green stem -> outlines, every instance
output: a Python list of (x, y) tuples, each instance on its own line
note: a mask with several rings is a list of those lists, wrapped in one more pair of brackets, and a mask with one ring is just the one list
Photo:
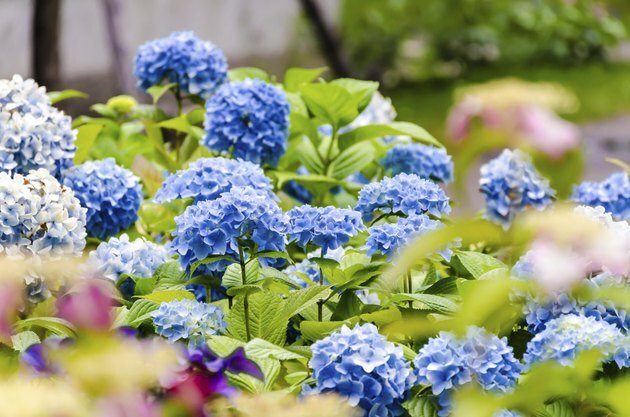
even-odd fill
[[(244, 316), (246, 333), (246, 337), (247, 341), (251, 341), (250, 326), (249, 322), (248, 299), (248, 294), (245, 294), (243, 303), (244, 309)], [(244, 251), (239, 241), (238, 245), (239, 255), (239, 260), (241, 269), (242, 285), (246, 285), (247, 278), (246, 277), (246, 267), (244, 257)]]
[[(408, 293), (411, 294), (413, 293), (412, 282), (412, 277), (410, 269), (407, 273), (407, 281)], [(409, 308), (412, 308), (413, 302), (412, 300), (408, 300)]]
[[(317, 304), (318, 308), (318, 321), (322, 322), (323, 318), (323, 306), (325, 302), (325, 300), (321, 299), (323, 300), (318, 300)], [(319, 286), (323, 285), (323, 272), (321, 266), (319, 269)]]

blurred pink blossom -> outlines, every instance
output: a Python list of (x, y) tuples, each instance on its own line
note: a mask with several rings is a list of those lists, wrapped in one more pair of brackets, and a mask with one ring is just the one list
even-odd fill
[(77, 282), (68, 292), (58, 298), (57, 302), (58, 316), (70, 322), (80, 329), (100, 331), (105, 331), (109, 330), (113, 322), (114, 317), (113, 312), (113, 307), (115, 303), (115, 290), (111, 283), (107, 281), (98, 279), (85, 279)]

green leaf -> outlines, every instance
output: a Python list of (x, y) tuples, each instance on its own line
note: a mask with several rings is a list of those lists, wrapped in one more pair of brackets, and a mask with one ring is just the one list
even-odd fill
[(128, 313), (125, 318), (124, 324), (133, 327), (138, 327), (142, 324), (147, 320), (151, 319), (151, 313), (155, 310), (159, 308), (159, 304), (150, 300), (145, 300), (141, 299), (134, 302), (130, 308)]
[(194, 296), (191, 292), (184, 290), (165, 290), (161, 291), (157, 291), (147, 295), (141, 296), (135, 297), (137, 298), (148, 300), (158, 303), (171, 302), (171, 301), (188, 299), (191, 300), (195, 300)]
[(330, 290), (328, 286), (318, 285), (291, 292), (288, 296), (281, 314), (276, 319), (276, 320), (284, 323), (286, 329), (286, 323), (288, 319), (298, 314), (312, 305), (316, 304), (318, 300), (326, 298), (330, 294)]
[(320, 77), (322, 73), (326, 72), (328, 68), (326, 67), (321, 67), (319, 68), (289, 68), (286, 72), (284, 78), (284, 86), (286, 91), (292, 92), (296, 92), (302, 84), (310, 83)]
[(145, 295), (149, 294), (154, 290), (156, 285), (157, 279), (156, 277), (151, 277), (147, 278), (140, 278), (135, 280), (135, 295)]
[(438, 413), (438, 407), (435, 397), (427, 397), (424, 396), (420, 397), (414, 397), (402, 404), (407, 411), (410, 417), (437, 417)]
[(430, 286), (423, 291), (426, 294), (452, 294), (457, 292), (457, 277), (446, 277), (441, 279), (440, 279)]
[(373, 124), (359, 127), (348, 132), (344, 133), (339, 136), (339, 146), (341, 150), (346, 149), (356, 144), (369, 140), (386, 136), (408, 136), (416, 141), (439, 147), (444, 146), (428, 132), (423, 128), (415, 124), (407, 122), (392, 122), (387, 124)]
[(182, 115), (177, 117), (160, 122), (156, 126), (163, 128), (167, 128), (173, 130), (184, 133), (189, 133), (191, 127), (186, 115)]
[(358, 144), (344, 150), (334, 159), (330, 165), (328, 174), (332, 177), (338, 179), (343, 179), (352, 174), (359, 171), (374, 161), (376, 154), (375, 148), (369, 144), (362, 143), (364, 144)]
[(225, 357), (231, 354), (237, 348), (246, 346), (244, 342), (227, 336), (214, 335), (209, 337), (208, 341), (208, 345), (213, 352), (222, 357)]
[(234, 260), (232, 256), (228, 255), (211, 255), (204, 259), (193, 263), (190, 270), (190, 276), (194, 276), (196, 271), (199, 266), (212, 264), (224, 260), (233, 262)]
[(29, 347), (34, 344), (37, 344), (41, 342), (39, 336), (35, 333), (31, 331), (23, 331), (11, 336), (11, 338), (13, 349), (19, 352), (23, 352)]
[(288, 181), (294, 181), (304, 186), (309, 189), (313, 188), (318, 189), (324, 188), (326, 190), (334, 187), (340, 184), (340, 181), (323, 175), (301, 175), (296, 173), (283, 171), (272, 171), (267, 174), (274, 176), (277, 180), (277, 187), (280, 188)]
[(157, 125), (157, 124), (149, 120), (145, 120), (144, 123), (147, 135), (151, 142), (154, 148), (156, 161), (170, 171), (175, 172), (179, 167), (177, 162), (168, 152), (165, 147), (161, 130)]
[(285, 284), (294, 289), (298, 289), (303, 288), (294, 282), (296, 281), (292, 279), (285, 273), (274, 268), (270, 267), (261, 267), (260, 270), (260, 278), (264, 280), (265, 279), (271, 279), (277, 282)]
[(88, 95), (85, 93), (77, 90), (71, 89), (67, 89), (62, 91), (52, 91), (47, 93), (50, 100), (53, 105), (61, 101), (66, 100), (72, 98), (88, 98)]
[(156, 167), (157, 166), (142, 155), (135, 155), (131, 168), (132, 172), (140, 178), (150, 197), (154, 196), (162, 185), (164, 178), (161, 170)]
[(269, 359), (267, 358), (282, 360), (305, 359), (305, 356), (298, 353), (292, 352), (263, 339), (257, 338), (252, 340), (245, 345), (245, 350), (248, 357), (255, 360), (260, 359)]
[(405, 301), (412, 301), (421, 303), (421, 308), (427, 308), (442, 313), (454, 313), (457, 309), (457, 303), (447, 298), (435, 295), (414, 293), (415, 294), (394, 294), (391, 298), (392, 302), (397, 303)]
[(465, 278), (471, 278), (478, 279), (484, 274), (495, 269), (502, 268), (506, 268), (506, 265), (497, 259), (489, 255), (478, 252), (470, 251), (456, 251), (451, 263), (459, 275)]
[[(281, 313), (285, 305), (284, 300), (278, 295), (268, 290), (264, 290), (248, 296), (248, 320), (251, 338), (261, 338), (276, 344), (280, 345), (284, 344), (286, 333), (286, 327), (277, 326), (273, 327), (274, 318)], [(227, 317), (228, 331), (230, 335), (239, 340), (247, 341), (245, 320), (244, 296), (238, 296), (233, 299), (232, 307)]]
[(342, 86), (344, 88), (352, 95), (356, 103), (359, 112), (363, 111), (369, 104), (374, 93), (378, 90), (379, 84), (378, 82), (345, 78), (340, 78), (332, 81), (331, 84)]
[(90, 107), (91, 110), (105, 117), (110, 119), (114, 119), (118, 116), (117, 112), (113, 109), (106, 105), (101, 103), (98, 103), (91, 106)]
[(62, 319), (54, 317), (32, 317), (17, 321), (15, 325), (16, 330), (29, 329), (36, 327), (41, 327), (54, 334), (59, 336), (70, 337), (75, 337), (75, 331), (71, 323)]
[(86, 124), (79, 127), (77, 133), (77, 138), (75, 143), (77, 148), (74, 160), (75, 164), (80, 164), (86, 161), (93, 146), (99, 134), (102, 130), (104, 126), (101, 124)]
[(260, 266), (259, 262), (256, 260), (245, 264), (245, 271), (246, 279), (244, 284), (242, 279), (241, 267), (239, 263), (234, 263), (228, 266), (222, 278), (222, 285), (227, 289), (248, 284), (254, 284), (259, 281), (259, 272)]
[(228, 71), (228, 77), (230, 81), (242, 81), (246, 79), (259, 79), (266, 82), (270, 82), (271, 80), (269, 74), (263, 70), (258, 68), (252, 67), (241, 67), (239, 68), (235, 68)]
[(363, 304), (354, 292), (355, 291), (347, 291), (342, 294), (332, 315), (331, 320), (334, 321), (342, 321), (350, 318), (361, 314), (361, 308)]
[(302, 143), (299, 155), (299, 160), (307, 169), (311, 174), (315, 175), (324, 173), (325, 166), (321, 158), (319, 153), (312, 143), (309, 141)]
[(332, 125), (335, 130), (348, 124), (357, 117), (358, 113), (356, 103), (351, 94), (344, 88), (337, 85), (320, 83), (318, 84), (305, 84), (300, 87), (300, 91), (303, 99), (309, 110), (315, 117), (327, 123)]
[(365, 313), (360, 315), (360, 319), (367, 322), (371, 322), (379, 326), (388, 324), (397, 321), (402, 320), (402, 315), (399, 309), (394, 306), (388, 308), (369, 313)]
[(259, 366), (264, 376), (264, 381), (261, 381), (247, 374), (229, 374), (228, 378), (231, 384), (235, 386), (251, 393), (259, 393), (272, 391), (276, 381), (281, 371), (282, 367), (279, 361), (274, 359), (259, 359), (255, 361)]
[(173, 287), (182, 286), (187, 282), (187, 276), (177, 261), (170, 261), (161, 265), (155, 270), (154, 275), (156, 279), (156, 289), (159, 290), (173, 289)]
[(241, 295), (242, 296), (256, 293), (263, 290), (263, 288), (261, 285), (249, 284), (244, 285), (240, 285), (231, 287), (227, 289), (227, 296), (237, 296)]
[(155, 85), (147, 89), (147, 93), (150, 94), (153, 99), (153, 104), (156, 104), (164, 94), (177, 85), (177, 83), (168, 83), (170, 84), (160, 85)]
[(329, 335), (344, 325), (351, 327), (358, 322), (358, 317), (343, 321), (329, 321), (325, 322), (313, 321), (309, 321), (305, 320), (300, 323), (300, 330), (303, 336), (306, 340), (313, 341), (319, 340)]
[[(290, 127), (292, 134), (302, 134), (306, 136), (310, 141), (316, 149), (320, 145), (321, 139), (317, 128), (313, 122), (308, 116), (308, 112), (305, 110), (307, 114), (304, 114), (293, 112), (290, 115)], [(304, 105), (303, 101), (300, 98), (300, 102)], [(301, 138), (297, 139), (301, 141)]]
[(576, 416), (575, 412), (570, 405), (565, 401), (555, 401), (549, 404), (546, 404), (543, 409), (536, 411), (536, 417), (574, 417)]

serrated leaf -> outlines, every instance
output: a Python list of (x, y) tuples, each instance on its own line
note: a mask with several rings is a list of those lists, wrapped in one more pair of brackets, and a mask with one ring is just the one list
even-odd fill
[(32, 317), (17, 321), (15, 325), (16, 330), (29, 329), (36, 327), (42, 328), (56, 335), (66, 337), (75, 337), (75, 330), (71, 323), (60, 318), (54, 317)]
[(282, 367), (279, 361), (274, 359), (259, 359), (255, 361), (260, 368), (264, 376), (263, 382), (247, 374), (241, 374), (235, 375), (231, 373), (228, 377), (230, 382), (237, 387), (239, 387), (251, 393), (259, 393), (271, 391), (281, 371)]
[(298, 91), (299, 87), (303, 84), (309, 83), (315, 80), (329, 69), (326, 67), (322, 67), (318, 68), (289, 68), (285, 73), (284, 79), (283, 83), (286, 91), (293, 92)]
[(242, 67), (238, 68), (233, 68), (228, 71), (228, 77), (230, 81), (242, 81), (246, 79), (258, 79), (266, 82), (270, 82), (270, 77), (268, 73), (261, 69), (253, 67)]
[(237, 348), (246, 346), (244, 342), (227, 336), (214, 335), (209, 337), (208, 342), (207, 342), (210, 349), (216, 354), (222, 357), (225, 357), (232, 353)]
[(361, 320), (374, 323), (379, 326), (391, 323), (395, 321), (402, 320), (402, 315), (399, 309), (395, 307), (389, 307), (389, 308), (376, 311), (369, 313), (364, 313), (359, 316)]
[[(279, 295), (267, 290), (263, 290), (247, 297), (248, 305), (248, 320), (251, 338), (261, 338), (280, 345), (284, 343), (286, 332), (286, 328), (276, 327), (271, 326), (275, 317), (280, 314), (285, 305), (284, 301)], [(244, 305), (245, 296), (238, 296), (233, 299), (232, 308), (227, 317), (228, 331), (230, 335), (239, 340), (247, 341), (246, 322), (246, 317)]]
[(300, 330), (303, 336), (306, 340), (313, 341), (319, 340), (329, 335), (344, 325), (351, 327), (358, 322), (359, 318), (357, 317), (343, 321), (326, 321), (322, 322), (318, 321), (311, 321), (305, 320), (300, 323)]
[(402, 404), (407, 411), (410, 417), (437, 417), (439, 408), (435, 397), (431, 396), (431, 397), (420, 396), (422, 397), (414, 397)]
[(405, 301), (412, 301), (421, 303), (421, 306), (424, 306), (429, 309), (444, 313), (454, 313), (457, 309), (457, 303), (447, 298), (431, 294), (423, 294), (415, 293), (413, 294), (396, 294), (392, 295), (391, 300), (392, 302), (397, 303)]
[(195, 300), (194, 294), (188, 291), (184, 290), (165, 290), (161, 291), (157, 291), (150, 294), (141, 296), (137, 296), (136, 298), (148, 300), (158, 303), (171, 302), (171, 301), (188, 299), (189, 300)]
[(153, 102), (155, 104), (159, 101), (161, 97), (173, 87), (177, 85), (177, 83), (167, 83), (169, 84), (161, 85), (155, 85), (147, 89), (147, 93), (152, 96)]
[(253, 261), (245, 264), (245, 272), (246, 278), (244, 283), (241, 271), (241, 267), (239, 263), (235, 263), (228, 266), (222, 278), (222, 285), (228, 289), (232, 287), (240, 286), (248, 284), (254, 284), (259, 281), (259, 273), (260, 265), (257, 259)]
[(13, 349), (19, 352), (23, 352), (29, 347), (34, 344), (37, 344), (41, 342), (39, 336), (35, 333), (31, 331), (23, 331), (11, 336), (11, 338)]
[(328, 170), (328, 174), (332, 177), (338, 179), (343, 179), (354, 173), (360, 171), (375, 160), (376, 154), (375, 148), (368, 143), (367, 144), (363, 143), (348, 148), (342, 151), (331, 163)]
[(244, 285), (234, 286), (227, 289), (227, 295), (232, 297), (235, 296), (241, 296), (253, 294), (263, 290), (263, 288), (261, 285), (249, 284)]
[(47, 93), (48, 96), (52, 104), (55, 104), (61, 101), (66, 100), (72, 98), (88, 98), (88, 94), (85, 93), (78, 90), (72, 89), (68, 89), (60, 91), (52, 91)]
[[(468, 251), (457, 251), (454, 256), (455, 268), (461, 276), (471, 278), (478, 279), (484, 274), (492, 270), (500, 268), (506, 268), (506, 265), (497, 259), (489, 255), (478, 252)], [(457, 261), (463, 268), (463, 270), (457, 268)]]
[(356, 102), (351, 94), (344, 88), (338, 85), (321, 83), (316, 84), (305, 84), (300, 87), (300, 92), (305, 103), (312, 114), (319, 119), (331, 125), (336, 129), (349, 123), (356, 118), (358, 114)]
[(352, 317), (357, 316), (361, 313), (361, 308), (363, 304), (361, 301), (353, 291), (347, 291), (343, 292), (331, 317), (331, 320), (336, 321), (342, 321)]
[(159, 308), (159, 304), (150, 300), (143, 300), (141, 299), (134, 302), (130, 308), (124, 320), (123, 324), (133, 327), (138, 327), (142, 324), (147, 320), (151, 319), (151, 312)]
[(424, 290), (423, 293), (428, 294), (454, 294), (457, 290), (457, 278), (453, 277), (448, 277), (437, 280), (434, 284)]
[(245, 350), (248, 357), (255, 360), (260, 359), (268, 359), (268, 358), (280, 360), (305, 359), (305, 356), (298, 353), (289, 351), (281, 347), (260, 338), (257, 338), (252, 340), (245, 345)]
[(187, 282), (187, 276), (177, 261), (171, 261), (161, 265), (155, 270), (154, 275), (156, 279), (156, 290), (179, 289), (173, 287), (182, 286)]
[(77, 129), (77, 138), (75, 143), (77, 148), (74, 160), (75, 164), (80, 164), (86, 161), (93, 146), (99, 134), (102, 130), (104, 126), (101, 124), (84, 124)]
[(344, 133), (339, 136), (339, 146), (341, 150), (346, 149), (359, 143), (373, 139), (389, 136), (409, 136), (415, 141), (439, 147), (444, 147), (438, 140), (423, 128), (415, 124), (407, 122), (393, 122), (386, 124), (373, 124), (359, 127), (348, 132)]

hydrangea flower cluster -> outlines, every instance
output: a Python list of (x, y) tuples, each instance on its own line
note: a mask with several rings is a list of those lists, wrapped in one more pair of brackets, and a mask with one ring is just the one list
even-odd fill
[(19, 75), (15, 75), (11, 80), (0, 80), (0, 170), (16, 173), (27, 174), (30, 170), (45, 168), (54, 176), (59, 178), (62, 171), (72, 165), (76, 149), (75, 143), (76, 131), (72, 129), (71, 118), (52, 105), (44, 87), (39, 87), (37, 83), (31, 79), (24, 80)]
[(289, 222), (289, 233), (291, 240), (296, 241), (299, 246), (305, 248), (309, 243), (321, 248), (323, 257), (330, 249), (336, 249), (348, 242), (350, 238), (356, 235), (365, 228), (358, 213), (349, 209), (342, 209), (331, 206), (325, 207), (313, 207), (309, 205), (303, 205), (292, 209), (288, 212)]
[(496, 158), (481, 167), (480, 189), (486, 199), (486, 217), (505, 226), (509, 225), (517, 213), (531, 207), (538, 209), (542, 209), (550, 204), (555, 193), (549, 186), (549, 182), (536, 171), (529, 157), (519, 150), (512, 151), (506, 149)]
[[(228, 255), (238, 260), (238, 239), (250, 240), (257, 244), (260, 251), (270, 250), (285, 251), (285, 236), (288, 225), (286, 216), (274, 201), (265, 193), (261, 193), (250, 187), (235, 187), (215, 200), (201, 201), (188, 207), (183, 214), (175, 218), (176, 229), (173, 233), (174, 238), (169, 248), (170, 254), (179, 255), (179, 263), (188, 271), (195, 263), (212, 255)], [(202, 274), (210, 274), (223, 271), (231, 262), (223, 260), (211, 264), (200, 265), (197, 271)], [(261, 262), (266, 265), (274, 264), (283, 261), (263, 258)]]
[(261, 164), (276, 165), (281, 155), (286, 151), (288, 134), (290, 108), (286, 96), (283, 91), (272, 85), (259, 80), (248, 79), (244, 81), (225, 84), (206, 103), (206, 116), (204, 125), (206, 133), (203, 144), (211, 150), (222, 152), (231, 152), (234, 157)]
[(217, 306), (186, 299), (162, 303), (159, 308), (151, 313), (156, 332), (170, 341), (175, 342), (181, 339), (194, 339), (196, 336), (204, 338), (225, 331), (227, 325), (222, 310)]
[(577, 355), (581, 352), (593, 349), (599, 350), (604, 356), (604, 362), (615, 362), (619, 368), (630, 367), (630, 338), (613, 325), (595, 318), (578, 315), (570, 314), (561, 316), (548, 322), (545, 329), (536, 335), (528, 344), (524, 359), (527, 365), (545, 361), (555, 361), (564, 366), (571, 366)]
[(615, 172), (602, 182), (584, 182), (575, 188), (572, 197), (573, 201), (590, 206), (602, 206), (606, 212), (610, 213), (619, 220), (630, 220), (630, 175), (625, 172)]
[[(401, 248), (418, 236), (440, 227), (441, 223), (437, 220), (433, 220), (424, 214), (418, 215), (414, 214), (406, 218), (401, 218), (395, 223), (385, 223), (370, 227), (368, 230), (369, 235), (366, 242), (366, 248), (369, 256), (380, 253), (390, 258)], [(442, 252), (444, 257), (450, 259), (451, 251), (448, 249)]]
[[(313, 282), (319, 282), (319, 267), (311, 258), (321, 257), (321, 250), (319, 248), (308, 254), (307, 258), (300, 262), (289, 266), (284, 269), (284, 271), (295, 283), (305, 289), (309, 284), (304, 278), (306, 278)], [(341, 247), (333, 250), (329, 250), (326, 254), (326, 258), (340, 262), (345, 253), (345, 248)], [(327, 285), (328, 283), (324, 276), (323, 284)]]
[(157, 192), (154, 198), (154, 202), (161, 203), (183, 198), (194, 198), (194, 202), (216, 199), (222, 194), (229, 191), (234, 187), (249, 186), (261, 192), (267, 192), (269, 196), (275, 198), (270, 179), (264, 175), (264, 172), (260, 166), (247, 161), (227, 159), (220, 157), (214, 158), (203, 158), (195, 161), (187, 168), (167, 177), (162, 186)]
[(139, 178), (130, 171), (117, 165), (112, 157), (98, 161), (89, 161), (71, 168), (65, 172), (63, 181), (64, 185), (72, 189), (82, 205), (87, 208), (87, 231), (89, 235), (102, 239), (110, 237), (131, 226), (138, 219), (138, 213), (143, 197), (142, 189)]
[(381, 417), (402, 415), (403, 411), (401, 404), (415, 380), (411, 367), (404, 358), (403, 351), (378, 333), (377, 328), (371, 324), (364, 324), (351, 329), (345, 326), (329, 336), (314, 343), (311, 347), (313, 355), (308, 365), (312, 368), (316, 383), (314, 387), (304, 387), (302, 392), (318, 394), (333, 392), (347, 399), (350, 405), (359, 407), (365, 411), (365, 416)]
[(428, 179), (438, 182), (447, 183), (453, 180), (453, 164), (451, 156), (447, 154), (445, 148), (438, 148), (417, 143), (410, 143), (408, 144), (398, 144), (388, 151), (387, 155), (381, 160), (381, 165), (393, 175), (397, 175), (401, 173), (414, 174), (422, 178)]
[(27, 175), (0, 172), (0, 239), (0, 253), (17, 257), (33, 255), (58, 257), (72, 255), (80, 255), (86, 244), (86, 211), (70, 189), (63, 186), (45, 169), (33, 170)]
[(116, 282), (120, 276), (124, 274), (132, 276), (147, 277), (151, 277), (157, 268), (168, 260), (168, 255), (165, 248), (143, 238), (139, 238), (131, 242), (127, 234), (124, 234), (117, 238), (110, 238), (109, 241), (100, 243), (96, 250), (90, 253), (89, 257), (90, 263), (96, 267), (98, 271), (102, 273), (104, 277)]
[(201, 41), (193, 32), (186, 31), (182, 32), (175, 32), (167, 37), (150, 41), (140, 47), (134, 60), (134, 73), (138, 80), (138, 86), (145, 90), (166, 80), (172, 83), (177, 83), (181, 92), (200, 96), (207, 98), (216, 91), (218, 87), (227, 81), (227, 61), (222, 51), (212, 43)]
[(386, 177), (379, 182), (371, 183), (361, 189), (355, 210), (360, 212), (364, 221), (373, 220), (375, 210), (385, 214), (402, 214), (407, 216), (428, 213), (438, 217), (450, 212), (449, 199), (441, 188), (433, 182), (421, 178), (414, 174), (401, 173), (391, 178)]
[(507, 339), (489, 333), (482, 328), (470, 326), (464, 338), (458, 338), (450, 332), (441, 332), (438, 337), (432, 338), (419, 352), (414, 361), (419, 384), (431, 385), (434, 394), (438, 395), (445, 391), (455, 388), (473, 380), (486, 390), (507, 392), (515, 385), (523, 367), (514, 356), (512, 348), (507, 344)]

